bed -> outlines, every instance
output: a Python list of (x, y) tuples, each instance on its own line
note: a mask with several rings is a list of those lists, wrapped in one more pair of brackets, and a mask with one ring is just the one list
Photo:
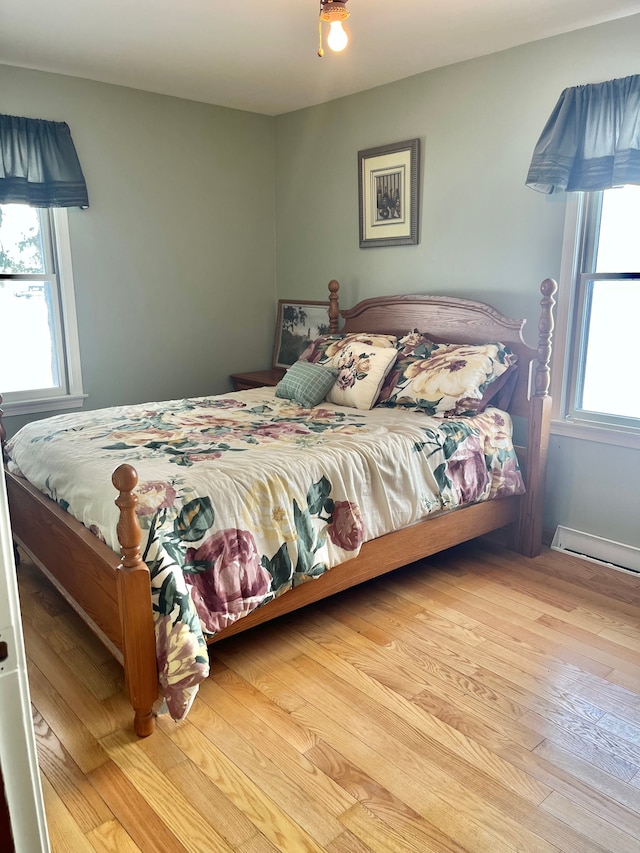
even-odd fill
[[(76, 497), (62, 495), (63, 476), (40, 484), (48, 495), (27, 480), (14, 460), (7, 467), (7, 485), (14, 538), (122, 664), (136, 732), (141, 737), (153, 733), (160, 684), (166, 688), (163, 672), (174, 671), (172, 686), (189, 692), (207, 672), (206, 645), (439, 551), (495, 530), (508, 527), (510, 547), (530, 557), (539, 554), (542, 534), (542, 506), (550, 420), (549, 369), (555, 282), (543, 281), (537, 347), (525, 344), (522, 320), (511, 320), (484, 303), (456, 298), (419, 295), (368, 299), (340, 312), (337, 281), (329, 284), (331, 331), (342, 346), (343, 336), (360, 341), (386, 336), (416, 344), (417, 329), (437, 352), (456, 345), (483, 345), (496, 341), (517, 360), (517, 369), (509, 372), (509, 415), (489, 404), (483, 412), (436, 419), (446, 435), (436, 439), (432, 419), (401, 406), (375, 406), (367, 420), (361, 411), (326, 403), (292, 414), (291, 401), (276, 397), (272, 388), (215, 397), (134, 407), (135, 412), (115, 410), (83, 413), (80, 428), (65, 416), (52, 419), (53, 425), (34, 427), (23, 460), (48, 459), (61, 434), (96, 450), (81, 470), (97, 469), (99, 484), (78, 476), (88, 510), (75, 510)], [(248, 487), (241, 477), (255, 467), (247, 450), (260, 455), (267, 466), (285, 471), (293, 496), (289, 518), (293, 533), (283, 545), (265, 546), (259, 537), (268, 535), (262, 515), (251, 535), (238, 530), (247, 513), (236, 493), (258, 489), (274, 480), (261, 473)], [(250, 604), (223, 621), (207, 626), (200, 577), (219, 563), (222, 550), (231, 563), (251, 562)], [(187, 601), (191, 611), (182, 620), (208, 627), (192, 644), (191, 670), (184, 676), (174, 666), (183, 651), (158, 640), (158, 618), (178, 624), (176, 602)], [(466, 449), (474, 444), (485, 460), (500, 460), (507, 468), (483, 473), (481, 486), (458, 486), (442, 474), (457, 453), (472, 470)], [(234, 493), (204, 495), (203, 486), (184, 485), (179, 505), (175, 494), (186, 470), (200, 467), (220, 468), (226, 481), (232, 468), (239, 478)], [(189, 589), (173, 598), (166, 596), (168, 565), (178, 553), (178, 538)], [(421, 473), (404, 472), (421, 496), (405, 506), (403, 480), (398, 488), (403, 446)], [(520, 422), (527, 441), (515, 449), (523, 479), (514, 464), (515, 454), (503, 446), (511, 415)], [(138, 485), (138, 469), (149, 471), (145, 452), (154, 464), (170, 464), (176, 476), (146, 474)], [(355, 451), (366, 476), (361, 487), (341, 454)], [(383, 512), (373, 499), (371, 483), (385, 468), (390, 479), (378, 489), (386, 504)], [(106, 464), (117, 492), (112, 517), (105, 501)], [(393, 444), (385, 461), (372, 438), (383, 433)], [(294, 454), (308, 478), (295, 492)], [(477, 423), (499, 430), (480, 447)], [(191, 432), (204, 424), (213, 444), (206, 446)], [(155, 430), (153, 443), (135, 427), (142, 422)], [(79, 460), (83, 451), (78, 443), (67, 453)], [(272, 579), (271, 588), (260, 588), (261, 578)], [(369, 443), (374, 461), (363, 462)], [(103, 507), (92, 524), (94, 505)], [(14, 451), (27, 438), (14, 438)], [(354, 489), (363, 491), (355, 507)], [(501, 450), (490, 454), (487, 442)], [(0, 417), (0, 437), (7, 445)], [(170, 533), (160, 536), (161, 522)]]

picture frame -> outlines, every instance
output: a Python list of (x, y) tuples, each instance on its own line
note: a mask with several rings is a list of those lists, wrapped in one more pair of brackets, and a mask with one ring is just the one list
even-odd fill
[(293, 365), (312, 340), (330, 332), (329, 309), (329, 301), (291, 300), (279, 300), (277, 316), (273, 360), (273, 368), (285, 369)]
[(419, 138), (358, 151), (360, 248), (380, 247), (417, 244), (419, 240), (418, 218), (419, 204), (418, 178), (419, 168)]

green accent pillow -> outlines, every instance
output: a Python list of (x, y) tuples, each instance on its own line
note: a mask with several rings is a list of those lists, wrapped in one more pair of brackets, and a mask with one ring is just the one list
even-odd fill
[(283, 378), (276, 387), (275, 393), (277, 397), (292, 400), (307, 408), (311, 408), (319, 404), (326, 396), (334, 384), (338, 374), (338, 371), (326, 366), (304, 361), (297, 361), (293, 366), (289, 368)]

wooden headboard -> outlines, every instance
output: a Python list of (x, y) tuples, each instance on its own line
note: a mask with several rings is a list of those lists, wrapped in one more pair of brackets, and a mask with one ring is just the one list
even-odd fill
[(338, 282), (333, 281), (329, 284), (331, 308), (336, 320), (338, 315), (343, 319), (342, 332), (381, 332), (400, 336), (415, 328), (437, 342), (481, 344), (499, 341), (508, 346), (518, 357), (519, 373), (510, 408), (512, 414), (527, 417), (529, 412), (529, 400), (531, 396), (547, 396), (549, 387), (549, 365), (551, 346), (553, 295), (557, 287), (553, 280), (547, 278), (541, 285), (542, 297), (538, 348), (533, 348), (524, 341), (523, 332), (526, 320), (515, 320), (507, 317), (494, 308), (482, 302), (446, 296), (410, 295), (379, 297), (363, 300), (352, 308), (338, 311), (337, 304)]

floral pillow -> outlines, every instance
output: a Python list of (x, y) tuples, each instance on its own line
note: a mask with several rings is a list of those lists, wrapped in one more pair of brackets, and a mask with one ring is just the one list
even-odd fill
[(398, 354), (396, 362), (386, 376), (376, 404), (386, 403), (390, 398), (396, 385), (402, 380), (406, 368), (415, 360), (427, 358), (438, 345), (416, 329), (415, 329), (398, 339), (396, 346)]
[(352, 340), (335, 354), (330, 363), (333, 368), (338, 371), (337, 379), (327, 397), (328, 401), (336, 404), (364, 410), (370, 409), (375, 402), (385, 378), (397, 357), (395, 346), (382, 347), (369, 345), (365, 342)]
[(399, 339), (396, 346), (400, 355), (405, 356), (413, 356), (423, 358), (428, 357), (432, 351), (437, 345), (429, 338), (417, 329), (414, 329)]
[(397, 338), (391, 335), (360, 333), (337, 333), (319, 337), (310, 343), (298, 360), (322, 364), (328, 364), (341, 353), (343, 349), (353, 343), (359, 343), (381, 348), (396, 348)]
[(431, 415), (456, 417), (475, 414), (484, 410), (495, 395), (513, 384), (517, 367), (517, 358), (509, 348), (499, 343), (480, 345), (448, 344), (435, 344), (425, 339), (413, 347), (410, 354), (403, 355), (400, 350), (394, 386), (381, 388), (380, 404), (422, 410)]

